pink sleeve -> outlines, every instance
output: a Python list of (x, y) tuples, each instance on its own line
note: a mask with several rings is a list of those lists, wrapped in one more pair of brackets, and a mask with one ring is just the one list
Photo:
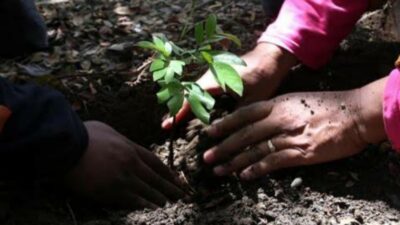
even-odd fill
[(322, 66), (328, 62), (334, 51), (340, 43), (352, 30), (357, 21), (367, 9), (368, 5), (368, 0), (285, 0), (280, 12), (275, 22), (270, 25), (260, 38), (258, 42), (269, 42), (284, 48), (295, 55), (301, 62), (310, 67), (315, 69)]
[(394, 69), (389, 76), (385, 89), (383, 103), (383, 110), (385, 129), (386, 133), (394, 148), (398, 151), (400, 151), (400, 104), (399, 106), (400, 100), (400, 73), (399, 69)]

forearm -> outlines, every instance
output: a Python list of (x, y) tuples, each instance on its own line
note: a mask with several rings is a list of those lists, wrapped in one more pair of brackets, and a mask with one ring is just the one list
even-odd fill
[(369, 3), (367, 0), (353, 1), (342, 0), (338, 1), (328, 0), (308, 0), (304, 1), (286, 0), (282, 7), (278, 16), (275, 22), (269, 26), (265, 33), (259, 38), (259, 43), (265, 42), (274, 44), (283, 48), (292, 53), (304, 64), (312, 68), (319, 68), (328, 61), (339, 44), (351, 31), (357, 21), (368, 8)]
[(292, 67), (298, 63), (296, 56), (286, 50), (285, 49), (270, 43), (260, 43), (251, 51), (242, 57), (247, 63), (249, 68), (252, 68), (252, 72), (254, 76), (258, 76), (279, 82), (285, 77)]
[(387, 139), (387, 137), (384, 126), (383, 106), (383, 102), (385, 89), (386, 84), (388, 80), (388, 77), (385, 77), (369, 84), (359, 89), (355, 90), (355, 104), (359, 104), (354, 113), (358, 115), (357, 123), (359, 134), (365, 143), (371, 143), (375, 144)]
[(399, 106), (400, 100), (400, 71), (396, 69), (391, 72), (390, 75), (354, 91), (355, 94), (353, 96), (355, 104), (358, 104), (357, 110), (355, 111), (359, 134), (365, 143), (378, 143), (388, 138), (392, 144), (394, 149), (398, 151), (400, 150), (400, 110)]

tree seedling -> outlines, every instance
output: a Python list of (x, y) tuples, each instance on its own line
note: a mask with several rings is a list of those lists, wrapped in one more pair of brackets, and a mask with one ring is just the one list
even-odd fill
[(178, 46), (164, 35), (153, 35), (153, 41), (142, 41), (137, 44), (139, 47), (152, 50), (155, 54), (150, 66), (150, 70), (154, 81), (158, 83), (161, 89), (157, 94), (159, 104), (166, 104), (169, 110), (170, 116), (174, 118), (183, 105), (185, 100), (188, 102), (194, 115), (204, 123), (208, 124), (210, 121), (210, 113), (215, 104), (215, 100), (208, 92), (204, 90), (196, 83), (189, 80), (194, 75), (187, 67), (196, 68), (207, 67), (212, 73), (215, 79), (225, 92), (229, 90), (240, 96), (243, 94), (243, 81), (233, 66), (238, 65), (246, 66), (245, 62), (235, 54), (222, 50), (216, 50), (215, 47), (222, 43), (229, 41), (241, 46), (240, 40), (235, 36), (231, 34), (223, 32), (221, 28), (217, 25), (217, 17), (214, 15), (209, 15), (206, 20), (196, 23), (194, 27), (194, 37), (195, 41), (194, 48), (190, 49), (185, 49)]

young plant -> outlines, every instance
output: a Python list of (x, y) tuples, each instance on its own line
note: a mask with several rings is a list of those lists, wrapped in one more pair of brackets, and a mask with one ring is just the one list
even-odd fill
[(160, 85), (161, 89), (157, 94), (158, 100), (160, 104), (166, 104), (169, 110), (170, 116), (175, 117), (181, 107), (186, 99), (190, 105), (192, 111), (198, 119), (207, 124), (210, 122), (210, 113), (215, 104), (215, 100), (208, 92), (204, 90), (196, 83), (188, 80), (189, 77), (193, 76), (187, 68), (189, 66), (198, 68), (200, 66), (206, 65), (211, 72), (218, 83), (224, 91), (232, 91), (241, 97), (243, 93), (243, 81), (233, 66), (238, 65), (247, 66), (241, 58), (234, 54), (227, 51), (219, 50), (214, 50), (215, 45), (230, 41), (239, 46), (241, 45), (240, 40), (235, 36), (231, 34), (223, 32), (221, 28), (217, 25), (217, 19), (215, 15), (211, 15), (204, 21), (199, 22), (194, 26), (195, 46), (191, 49), (185, 49), (178, 46), (167, 38), (165, 35), (153, 35), (153, 41), (143, 41), (136, 44), (140, 47), (154, 51), (155, 55), (151, 64), (150, 69), (154, 81)]

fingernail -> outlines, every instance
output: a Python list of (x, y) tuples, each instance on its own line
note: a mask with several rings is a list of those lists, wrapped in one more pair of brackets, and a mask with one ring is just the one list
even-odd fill
[(217, 130), (215, 125), (221, 122), (223, 120), (221, 119), (216, 119), (206, 130), (206, 131), (209, 136), (218, 136), (218, 130)]
[(249, 172), (247, 171), (245, 171), (241, 173), (240, 176), (241, 179), (246, 181), (251, 180), (251, 176)]
[(171, 123), (172, 125), (171, 120), (170, 118), (166, 120), (162, 123), (162, 128), (166, 129), (170, 129), (171, 127)]
[(219, 123), (224, 119), (220, 118), (217, 118), (219, 119), (214, 120), (211, 125), (214, 125)]
[(203, 158), (205, 162), (210, 164), (214, 162), (215, 158), (214, 152), (211, 150), (209, 150), (204, 153)]
[(205, 131), (207, 134), (207, 135), (211, 137), (216, 136), (216, 129), (213, 129), (215, 128), (211, 126), (207, 128), (206, 127)]
[(226, 174), (225, 169), (223, 166), (218, 166), (213, 169), (213, 170), (215, 174), (215, 175), (220, 176), (224, 176)]

